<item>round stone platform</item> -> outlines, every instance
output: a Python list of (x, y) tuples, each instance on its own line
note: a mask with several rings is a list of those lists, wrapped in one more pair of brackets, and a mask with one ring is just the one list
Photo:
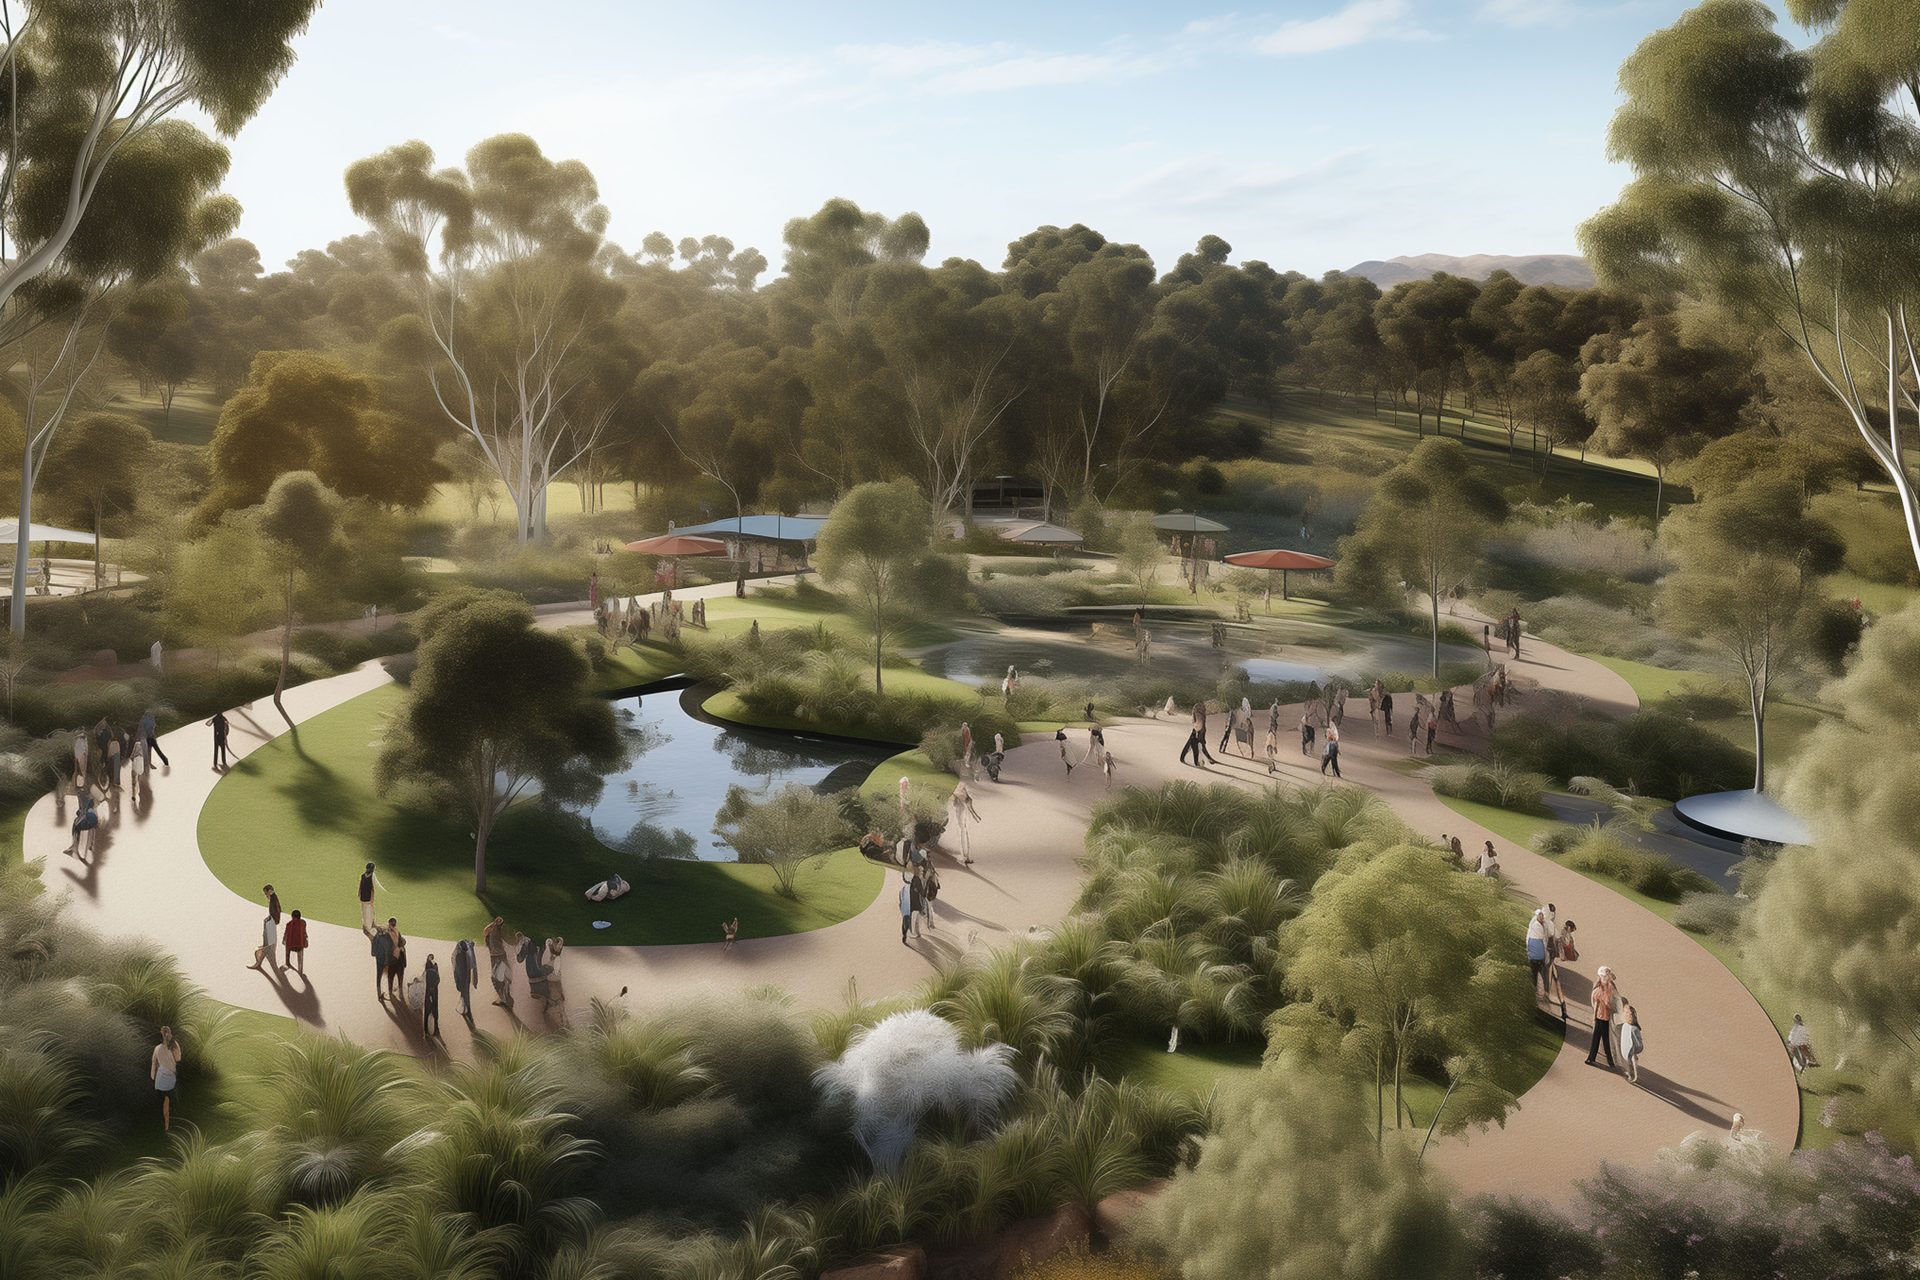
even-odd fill
[(1804, 821), (1781, 806), (1772, 796), (1748, 789), (1696, 795), (1679, 801), (1674, 806), (1675, 814), (1686, 824), (1708, 834), (1737, 841), (1752, 839), (1780, 845), (1803, 845), (1812, 843), (1812, 832)]

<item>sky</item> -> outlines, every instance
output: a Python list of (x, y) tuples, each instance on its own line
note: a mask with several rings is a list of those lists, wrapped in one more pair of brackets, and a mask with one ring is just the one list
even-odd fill
[(1574, 253), (1576, 225), (1616, 195), (1626, 175), (1604, 157), (1619, 64), (1641, 38), (1679, 16), (1683, 0), (1286, 0), (1261, 10), (1123, 0), (932, 3), (660, 3), (638, 0), (324, 0), (279, 91), (232, 142), (228, 188), (246, 208), (241, 230), (272, 270), (298, 251), (363, 229), (347, 205), (341, 176), (350, 162), (407, 139), (423, 139), (447, 165), (492, 133), (527, 132), (552, 156), (583, 160), (597, 177), (614, 240), (630, 248), (656, 228), (675, 238), (716, 234), (759, 248), (779, 271), (781, 227), (837, 195), (890, 215), (916, 210), (932, 228), (931, 261), (959, 255), (998, 267), (1009, 241), (1042, 224), (1087, 223), (1111, 239), (1143, 244), (1164, 267), (1206, 233), (1226, 238), (1236, 257), (1315, 274), (1401, 253)]

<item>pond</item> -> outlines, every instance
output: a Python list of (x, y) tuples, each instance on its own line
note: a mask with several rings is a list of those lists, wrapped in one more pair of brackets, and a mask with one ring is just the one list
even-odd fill
[(626, 768), (606, 777), (596, 803), (580, 808), (607, 846), (645, 856), (670, 856), (733, 862), (735, 853), (712, 832), (714, 819), (732, 785), (740, 785), (761, 796), (794, 782), (828, 792), (860, 786), (875, 766), (899, 750), (884, 744), (861, 744), (722, 724), (703, 716), (699, 708), (711, 689), (691, 687), (616, 698), (613, 706), (630, 753)]
[[(1146, 625), (1152, 636), (1151, 657), (1144, 669), (1135, 659), (1128, 616), (1123, 612), (1084, 619), (1064, 619), (966, 632), (955, 640), (923, 650), (916, 659), (930, 673), (969, 683), (996, 685), (1010, 663), (1028, 676), (1088, 679), (1116, 678), (1142, 673), (1184, 680), (1214, 681), (1239, 666), (1256, 682), (1325, 682), (1331, 677), (1396, 671), (1425, 672), (1431, 660), (1427, 638), (1359, 631), (1295, 619), (1257, 619), (1252, 625), (1228, 624), (1226, 650), (1213, 648), (1210, 622), (1150, 616)], [(1479, 651), (1456, 645), (1442, 645), (1442, 662), (1479, 661)]]

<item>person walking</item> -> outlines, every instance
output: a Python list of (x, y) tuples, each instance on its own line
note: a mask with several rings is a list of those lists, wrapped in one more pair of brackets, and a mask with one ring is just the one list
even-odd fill
[(1234, 732), (1238, 713), (1236, 708), (1229, 704), (1225, 710), (1225, 721), (1223, 727), (1223, 733), (1219, 743), (1221, 750), (1225, 754)]
[(1630, 1082), (1637, 1084), (1638, 1077), (1637, 1061), (1644, 1047), (1644, 1040), (1636, 1008), (1623, 998), (1620, 1003), (1620, 1041), (1621, 1057), (1626, 1076)]
[(1328, 727), (1321, 763), (1320, 772), (1324, 777), (1330, 768), (1336, 779), (1343, 779), (1339, 761), (1340, 737), (1340, 728), (1336, 723)]
[(124, 735), (121, 730), (115, 729), (110, 731), (107, 743), (106, 756), (106, 770), (108, 777), (108, 789), (111, 794), (118, 794), (121, 788), (121, 774), (123, 759)]
[(1790, 1061), (1797, 1074), (1817, 1064), (1811, 1045), (1810, 1029), (1806, 1025), (1801, 1014), (1795, 1013), (1786, 1040)]
[(960, 726), (960, 746), (963, 775), (969, 779), (974, 778), (974, 750), (973, 737), (969, 722), (963, 721)]
[(276, 969), (279, 940), (279, 930), (274, 917), (271, 913), (263, 917), (261, 929), (261, 942), (256, 948), (252, 964), (247, 967), (264, 971), (263, 967), (264, 963), (275, 963)]
[(178, 1082), (178, 1069), (183, 1058), (183, 1052), (170, 1026), (162, 1025), (159, 1030), (160, 1039), (150, 1057), (150, 1079), (161, 1100), (162, 1106), (163, 1131), (170, 1131), (171, 1108)]
[(1587, 1065), (1596, 1065), (1596, 1054), (1604, 1046), (1609, 1069), (1617, 1069), (1611, 1033), (1612, 1018), (1618, 997), (1617, 984), (1610, 967), (1603, 965), (1598, 968), (1590, 997), (1593, 1019), (1592, 1039), (1585, 1061)]
[[(923, 874), (916, 872), (909, 872), (909, 878), (911, 914), (926, 921), (928, 929), (933, 928), (930, 913), (930, 902), (927, 896), (927, 887)], [(914, 933), (916, 938), (921, 936), (919, 926), (916, 921)]]
[[(1110, 750), (1103, 752), (1102, 767), (1105, 780), (1105, 789), (1110, 792), (1114, 779), (1116, 763), (1114, 755)], [(966, 862), (971, 863), (970, 857)]]
[(908, 945), (908, 936), (914, 922), (914, 892), (911, 874), (907, 873), (903, 878), (898, 897), (898, 903), (901, 921), (901, 940), (903, 945)]
[(1501, 870), (1497, 853), (1491, 841), (1484, 841), (1483, 851), (1480, 856), (1477, 873), (1484, 876), (1499, 876)]
[(424, 1000), (422, 1018), (422, 1033), (430, 1038), (439, 1038), (441, 1034), (439, 1010), (439, 994), (440, 972), (435, 955), (429, 952), (423, 966)]
[(223, 712), (217, 712), (205, 723), (213, 729), (213, 766), (217, 771), (230, 767), (230, 759), (228, 750), (229, 722)]
[(1070, 778), (1073, 768), (1073, 763), (1069, 757), (1068, 750), (1068, 740), (1065, 727), (1061, 726), (1056, 732), (1055, 738), (1061, 759), (1067, 774)]
[(1310, 756), (1313, 752), (1315, 736), (1315, 727), (1309, 713), (1304, 709), (1299, 721), (1300, 743), (1300, 753), (1304, 756)]
[(1380, 698), (1380, 708), (1384, 724), (1384, 733), (1391, 735), (1393, 728), (1393, 699), (1390, 691), (1382, 690)]
[(149, 708), (143, 714), (140, 722), (139, 733), (144, 740), (150, 754), (158, 757), (163, 765), (170, 766), (170, 761), (158, 744), (157, 735), (157, 724), (153, 711)]
[(367, 862), (358, 885), (358, 899), (360, 904), (363, 933), (371, 936), (376, 928), (375, 904), (377, 883), (374, 863)]
[(461, 1006), (461, 1016), (471, 1024), (472, 1019), (471, 1004), (471, 992), (476, 983), (478, 963), (473, 943), (464, 939), (455, 943), (452, 964), (453, 969), (452, 978)]
[(1332, 723), (1336, 726), (1343, 725), (1344, 719), (1344, 709), (1350, 690), (1342, 683), (1336, 687), (1333, 706)]
[[(967, 784), (963, 781), (957, 784), (949, 799), (950, 823), (958, 833), (962, 865), (969, 866), (973, 863), (970, 851), (970, 826), (981, 820)], [(1109, 768), (1109, 787), (1111, 783), (1111, 773)]]
[(1281, 705), (1276, 697), (1270, 707), (1268, 714), (1268, 730), (1271, 737), (1277, 742), (1282, 718)]
[(390, 957), (387, 968), (388, 994), (397, 1007), (403, 1003), (405, 998), (405, 972), (407, 967), (406, 940), (397, 925), (397, 919), (389, 917), (385, 931), (390, 938)]
[(299, 909), (294, 909), (290, 914), (283, 931), (282, 940), (285, 950), (285, 966), (304, 975), (304, 952), (309, 944), (307, 923)]
[(1270, 724), (1264, 739), (1264, 751), (1267, 767), (1267, 773), (1271, 776), (1277, 774), (1277, 730)]
[[(86, 862), (91, 852), (99, 822), (91, 781), (83, 778), (77, 784), (75, 815), (70, 826), (72, 838), (64, 853)], [(82, 851), (83, 840), (88, 845), (86, 852)]]
[(1425, 726), (1425, 754), (1432, 755), (1434, 750), (1437, 730), (1437, 718), (1430, 713)]
[(1099, 724), (1090, 724), (1088, 731), (1088, 747), (1080, 763), (1084, 764), (1090, 760), (1097, 761), (1105, 749), (1104, 732)]
[(393, 938), (384, 928), (372, 931), (370, 942), (370, 949), (375, 965), (375, 987), (377, 1000), (384, 1002), (386, 998), (385, 987), (393, 955)]
[(737, 941), (739, 929), (739, 918), (735, 916), (726, 921), (722, 922), (722, 934), (723, 950), (731, 951)]
[(496, 997), (493, 1003), (498, 1007), (503, 1007), (511, 1013), (514, 1003), (511, 978), (512, 970), (507, 954), (504, 950), (497, 955), (489, 951), (489, 977)]
[(1551, 935), (1545, 908), (1537, 908), (1530, 918), (1525, 933), (1524, 941), (1530, 972), (1534, 985), (1537, 999), (1547, 996), (1550, 990), (1548, 971), (1550, 961), (1548, 940)]

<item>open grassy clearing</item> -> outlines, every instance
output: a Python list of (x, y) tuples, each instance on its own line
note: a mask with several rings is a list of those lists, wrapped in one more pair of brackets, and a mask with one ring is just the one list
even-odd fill
[[(1670, 669), (1595, 653), (1583, 655), (1616, 672), (1632, 686), (1644, 709), (1676, 701), (1699, 728), (1750, 751), (1753, 745), (1752, 719), (1744, 706), (1744, 684), (1735, 680), (1735, 697), (1720, 696), (1728, 687), (1727, 677), (1699, 671)], [(1769, 700), (1766, 717), (1766, 735), (1770, 780), (1789, 765), (1801, 744), (1817, 725), (1835, 717), (1834, 711), (1808, 698), (1777, 692)], [(1718, 714), (1702, 708), (1719, 708)]]
[[(252, 899), (262, 883), (274, 883), (285, 903), (318, 920), (358, 927), (359, 911), (355, 890), (363, 863), (374, 860), (385, 888), (380, 910), (398, 916), (407, 930), (443, 938), (475, 937), (495, 913), (529, 934), (604, 944), (686, 943), (717, 940), (719, 920), (739, 916), (742, 937), (775, 936), (823, 927), (859, 914), (879, 893), (883, 872), (851, 850), (837, 851), (802, 868), (798, 901), (775, 894), (770, 868), (747, 864), (639, 858), (607, 849), (584, 826), (535, 803), (521, 804), (503, 818), (489, 847), (489, 891), (479, 898), (471, 892), (472, 844), (461, 821), (395, 806), (373, 788), (373, 767), (384, 719), (400, 708), (405, 692), (390, 686), (371, 691), (303, 724), (297, 743), (286, 734), (245, 758), (215, 787), (200, 818), (199, 843), (208, 865), (233, 892)], [(634, 885), (633, 892), (614, 904), (593, 904), (582, 898), (582, 890), (616, 870)], [(594, 918), (613, 921), (610, 929), (592, 929)]]
[(209, 389), (201, 386), (184, 386), (175, 394), (170, 413), (163, 405), (159, 392), (143, 393), (129, 381), (102, 405), (105, 411), (124, 415), (147, 427), (156, 440), (168, 443), (202, 446), (210, 442), (223, 402), (214, 399)]

